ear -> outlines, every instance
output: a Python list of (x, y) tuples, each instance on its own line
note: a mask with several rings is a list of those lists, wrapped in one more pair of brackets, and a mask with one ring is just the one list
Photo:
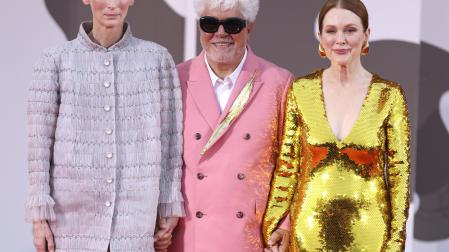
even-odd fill
[(248, 34), (250, 34), (252, 31), (254, 27), (254, 22), (248, 22), (247, 27), (246, 26)]
[(135, 1), (134, 0), (130, 0), (130, 2), (129, 6), (133, 6)]
[(365, 40), (368, 41), (369, 41), (370, 33), (371, 31), (369, 27), (365, 32)]
[(82, 0), (83, 4), (88, 5), (90, 5), (90, 0)]
[(317, 37), (319, 41), (319, 43), (321, 43), (322, 37), (322, 36), (321, 32), (317, 32)]

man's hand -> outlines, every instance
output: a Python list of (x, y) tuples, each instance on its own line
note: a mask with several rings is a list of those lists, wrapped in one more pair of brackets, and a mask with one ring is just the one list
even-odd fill
[(268, 246), (270, 246), (263, 251), (267, 252), (286, 252), (288, 248), (289, 242), (289, 231), (280, 228), (275, 231), (272, 234), (269, 241), (268, 242)]
[(158, 220), (157, 227), (155, 235), (155, 250), (158, 252), (165, 252), (171, 244), (172, 233), (176, 226), (178, 222), (179, 218), (177, 217), (169, 217), (165, 218), (162, 218)]
[(52, 232), (46, 220), (41, 220), (39, 221), (33, 221), (32, 225), (33, 243), (36, 249), (36, 252), (54, 252), (55, 250), (54, 240)]

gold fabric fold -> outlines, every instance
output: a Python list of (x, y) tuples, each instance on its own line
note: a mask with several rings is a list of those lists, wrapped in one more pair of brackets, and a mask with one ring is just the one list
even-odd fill
[(248, 102), (254, 85), (254, 80), (256, 76), (255, 72), (252, 77), (244, 87), (232, 105), (228, 113), (221, 123), (217, 126), (206, 144), (202, 150), (200, 154), (204, 155), (207, 150), (216, 143), (217, 140), (223, 135), (226, 130), (231, 124), (241, 113), (244, 109)]

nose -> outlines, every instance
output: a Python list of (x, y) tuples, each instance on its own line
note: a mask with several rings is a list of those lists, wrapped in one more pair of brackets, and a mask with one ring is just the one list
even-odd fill
[(339, 44), (346, 44), (346, 38), (343, 32), (338, 32), (337, 34), (336, 43)]
[(110, 8), (114, 8), (118, 6), (120, 1), (121, 0), (109, 0), (105, 1), (107, 2), (107, 7)]
[(221, 36), (225, 36), (229, 35), (225, 32), (223, 25), (220, 25), (217, 31), (216, 33), (215, 31), (215, 35)]
[(226, 34), (225, 30), (224, 29), (223, 25), (220, 25), (217, 32), (215, 33), (222, 34)]

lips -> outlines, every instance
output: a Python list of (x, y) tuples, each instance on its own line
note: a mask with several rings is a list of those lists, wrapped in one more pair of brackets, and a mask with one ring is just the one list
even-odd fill
[(214, 46), (219, 47), (227, 47), (233, 45), (233, 42), (211, 42)]
[(110, 18), (117, 18), (121, 15), (119, 14), (114, 14), (110, 13), (112, 14), (104, 14), (105, 17)]
[(342, 55), (349, 53), (350, 49), (333, 49), (333, 51), (335, 54)]

